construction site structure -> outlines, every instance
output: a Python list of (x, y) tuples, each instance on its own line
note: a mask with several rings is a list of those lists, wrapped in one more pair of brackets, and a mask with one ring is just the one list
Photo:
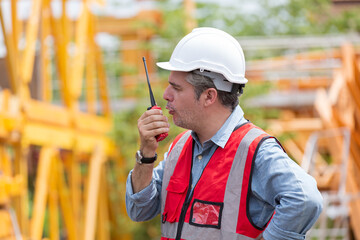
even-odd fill
[(267, 119), (267, 130), (272, 134), (281, 138), (284, 147), (289, 155), (310, 174), (315, 177), (324, 199), (324, 209), (318, 221), (308, 234), (306, 239), (360, 239), (360, 180), (359, 176), (360, 164), (360, 38), (357, 34), (349, 35), (282, 38), (254, 39), (239, 39), (247, 56), (256, 55), (256, 51), (270, 51), (281, 52), (278, 57), (265, 58), (260, 60), (249, 61), (247, 67), (247, 77), (252, 80), (253, 84), (268, 82), (273, 83), (273, 89), (267, 94), (249, 99), (243, 104), (247, 106), (275, 109), (280, 109), (279, 116)]
[[(18, 17), (17, 0), (1, 0), (0, 5), (0, 22), (6, 48), (6, 70), (0, 80), (1, 87), (0, 98), (0, 239), (41, 239), (45, 237), (52, 239), (131, 239), (124, 206), (125, 173), (116, 175), (114, 184), (108, 179), (114, 167), (121, 173), (125, 163), (121, 157), (121, 149), (117, 149), (108, 134), (112, 129), (112, 108), (108, 92), (109, 82), (105, 69), (102, 51), (93, 37), (99, 32), (107, 32), (122, 38), (124, 44), (121, 50), (121, 61), (136, 70), (123, 73), (121, 86), (125, 92), (137, 85), (137, 79), (145, 79), (139, 69), (143, 69), (141, 56), (147, 57), (150, 74), (155, 72), (151, 50), (140, 46), (149, 41), (153, 33), (149, 28), (132, 25), (139, 20), (157, 25), (161, 23), (161, 15), (155, 10), (145, 10), (130, 18), (97, 17), (88, 9), (91, 2), (103, 3), (99, 0), (82, 0), (79, 17), (71, 20), (65, 11), (68, 1), (61, 0), (61, 14), (55, 15), (51, 7), (52, 0), (32, 0), (29, 18), (25, 20)], [(308, 239), (351, 239), (351, 231), (355, 239), (360, 239), (360, 182), (359, 178), (360, 166), (360, 65), (359, 36), (331, 36), (282, 39), (278, 38), (239, 39), (248, 60), (246, 74), (250, 84), (272, 82), (276, 89), (276, 93), (249, 100), (244, 104), (256, 107), (281, 109), (278, 118), (267, 119), (268, 131), (279, 138), (285, 136), (283, 143), (286, 150), (302, 167), (315, 177), (324, 197), (324, 210), (315, 226), (308, 234)], [(259, 48), (281, 50), (277, 56), (255, 60), (251, 58)], [(187, 29), (192, 29), (196, 24), (192, 17), (194, 2), (187, 0), (184, 5), (188, 15)], [(109, 193), (115, 193), (117, 199), (112, 200)]]
[[(90, 10), (90, 3), (104, 4), (102, 1), (80, 1), (79, 16), (75, 19), (69, 19), (67, 0), (57, 1), (60, 5), (60, 14), (54, 14), (51, 0), (32, 0), (28, 19), (19, 18), (18, 0), (4, 1), (0, 2), (0, 20), (6, 48), (6, 74), (1, 78), (0, 111), (0, 239), (41, 239), (45, 236), (51, 239), (131, 239), (128, 227), (119, 228), (119, 217), (126, 218), (124, 203), (124, 191), (125, 177), (121, 174), (116, 175), (115, 185), (109, 182), (110, 168), (124, 169), (124, 163), (109, 134), (112, 129), (112, 114), (108, 92), (108, 81), (104, 67), (102, 51), (95, 40), (99, 20)], [(144, 11), (139, 15), (122, 21), (115, 29), (128, 29), (117, 33), (125, 38), (146, 41), (150, 33), (144, 27), (140, 29), (132, 27), (128, 23), (138, 20), (156, 20), (154, 12)], [(132, 64), (139, 55), (149, 55), (149, 51), (136, 49), (124, 53), (124, 61)], [(119, 197), (114, 201), (109, 198), (112, 191)], [(59, 96), (54, 95), (56, 88)]]
[[(0, 239), (85, 239), (132, 239), (124, 204), (126, 172), (125, 162), (109, 133), (113, 130), (113, 115), (109, 90), (116, 91), (111, 84), (105, 68), (104, 50), (100, 48), (98, 39), (99, 33), (106, 33), (121, 39), (122, 43), (119, 57), (116, 62), (128, 67), (122, 73), (118, 91), (122, 91), (123, 97), (138, 84), (140, 76), (143, 81), (145, 76), (139, 72), (143, 69), (141, 57), (146, 56), (150, 74), (154, 73), (154, 61), (150, 50), (146, 45), (154, 34), (154, 29), (159, 28), (162, 20), (160, 12), (155, 9), (140, 9), (131, 16), (105, 16), (95, 15), (92, 6), (104, 6), (105, 0), (84, 0), (80, 1), (60, 0), (28, 0), (27, 18), (19, 15), (25, 11), (19, 7), (25, 2), (18, 0), (0, 0), (0, 17), (2, 33), (6, 50), (5, 61), (0, 60), (0, 66), (3, 71), (0, 81)], [(195, 23), (191, 13), (194, 8), (193, 0), (185, 0), (183, 6), (188, 14), (186, 24), (189, 31), (194, 27)], [(75, 17), (68, 11), (77, 12)]]

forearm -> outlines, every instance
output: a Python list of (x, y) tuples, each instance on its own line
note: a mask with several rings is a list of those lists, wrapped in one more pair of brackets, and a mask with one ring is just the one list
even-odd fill
[[(162, 181), (165, 160), (159, 163), (152, 171), (152, 178), (147, 185), (144, 183), (146, 186), (136, 193), (133, 192), (134, 187), (132, 186), (133, 170), (129, 173), (126, 184), (126, 204), (127, 212), (130, 218), (134, 221), (145, 221), (151, 219), (160, 213), (160, 200)], [(165, 153), (164, 158), (165, 159), (167, 155)]]
[(126, 206), (127, 212), (130, 218), (134, 221), (144, 221), (149, 220), (156, 216), (160, 211), (160, 196), (159, 187), (156, 180), (154, 179), (150, 181), (150, 184), (137, 193), (134, 193), (132, 184), (131, 183), (132, 173), (131, 171), (127, 179), (126, 188)]
[(135, 193), (139, 192), (145, 188), (149, 185), (152, 179), (152, 178), (154, 163), (152, 164), (141, 164), (136, 163), (134, 167), (133, 171), (131, 175), (131, 180), (133, 191), (133, 193)]

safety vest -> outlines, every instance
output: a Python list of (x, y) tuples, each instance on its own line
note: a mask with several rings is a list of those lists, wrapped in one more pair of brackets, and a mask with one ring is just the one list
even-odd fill
[(252, 167), (259, 147), (264, 140), (271, 137), (262, 130), (251, 123), (246, 123), (233, 132), (224, 148), (218, 147), (209, 161), (195, 187), (191, 193), (191, 173), (193, 154), (193, 139), (188, 131), (178, 136), (173, 143), (166, 160), (162, 184), (161, 201), (162, 227), (161, 225), (162, 236), (161, 240), (179, 239), (193, 240), (197, 239), (214, 240), (247, 240), (260, 238), (265, 228), (260, 228), (253, 224), (248, 212), (248, 199), (251, 186)]

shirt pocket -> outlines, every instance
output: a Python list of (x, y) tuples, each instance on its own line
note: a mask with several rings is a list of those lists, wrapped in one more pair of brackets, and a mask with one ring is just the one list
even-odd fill
[(180, 215), (182, 204), (185, 201), (187, 189), (188, 189), (188, 185), (181, 180), (177, 179), (171, 179), (166, 189), (167, 190), (167, 194), (166, 199), (164, 210), (162, 217), (162, 221), (163, 223), (166, 221), (173, 223), (172, 222), (178, 221)]
[(205, 201), (197, 199), (194, 199), (191, 209), (190, 215), (190, 219), (189, 224), (201, 227), (207, 227), (219, 229), (221, 228), (221, 224), (222, 212), (224, 204), (223, 202), (215, 202)]

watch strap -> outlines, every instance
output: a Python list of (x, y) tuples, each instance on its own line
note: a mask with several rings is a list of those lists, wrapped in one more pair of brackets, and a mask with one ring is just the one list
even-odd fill
[(149, 164), (155, 162), (157, 159), (157, 153), (155, 153), (155, 156), (150, 158), (148, 158), (142, 157), (141, 162), (144, 164)]
[(150, 158), (144, 157), (143, 156), (140, 150), (139, 149), (136, 153), (135, 158), (136, 156), (136, 161), (140, 164), (150, 164), (156, 161), (157, 159), (157, 155), (155, 152), (155, 156)]

